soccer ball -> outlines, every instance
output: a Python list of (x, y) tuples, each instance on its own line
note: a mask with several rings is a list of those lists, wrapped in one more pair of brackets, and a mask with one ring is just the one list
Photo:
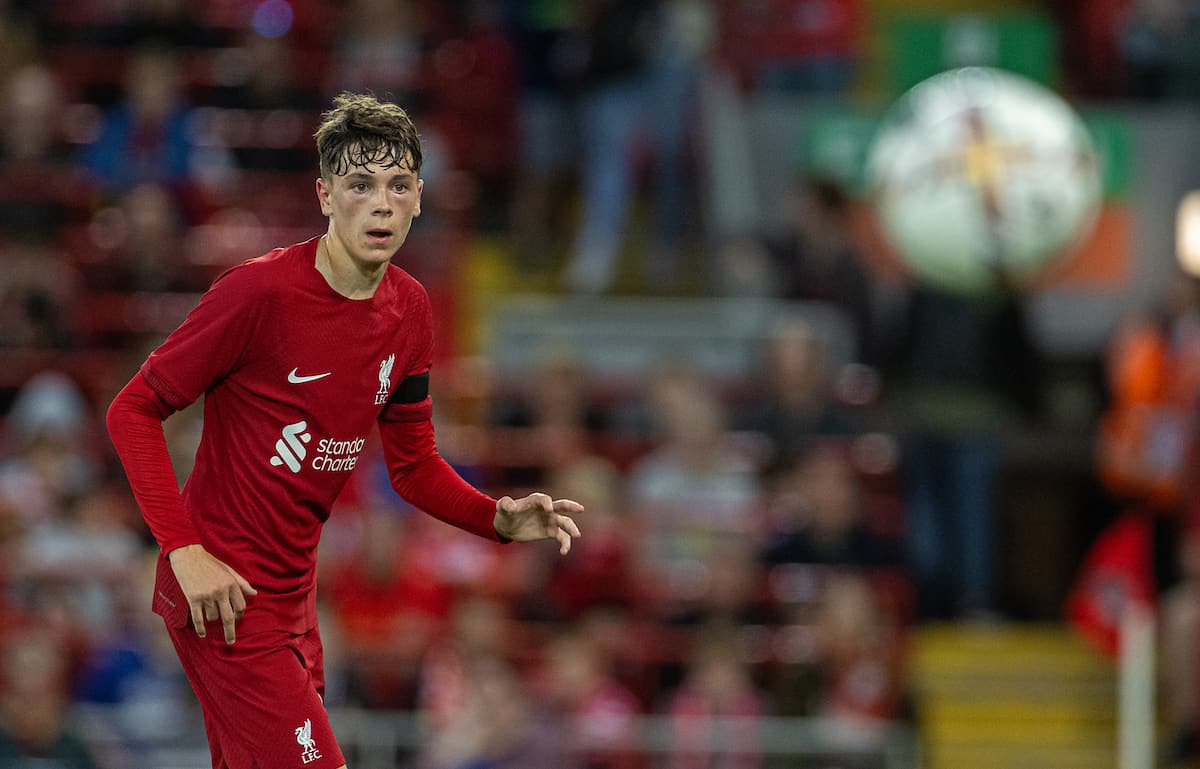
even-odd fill
[(923, 81), (904, 94), (883, 118), (868, 150), (867, 177), (876, 214), (884, 233), (917, 278), (955, 292), (976, 293), (1002, 288), (1021, 289), (1058, 257), (1068, 253), (1093, 227), (1102, 197), (1102, 172), (1092, 140), (1076, 112), (1054, 92), (1020, 76), (993, 68), (970, 67), (945, 72)]

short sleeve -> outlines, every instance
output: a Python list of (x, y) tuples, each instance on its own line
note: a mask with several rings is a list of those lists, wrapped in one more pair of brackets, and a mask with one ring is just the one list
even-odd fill
[(143, 363), (141, 372), (156, 393), (173, 408), (180, 409), (195, 401), (204, 393), (235, 370), (241, 362), (267, 304), (266, 297), (255, 287), (254, 270), (246, 265), (241, 265), (228, 271), (218, 278), (183, 322)]
[(432, 403), (428, 392), (434, 342), (432, 307), (427, 293), (419, 283), (415, 287), (415, 297), (401, 325), (401, 333), (411, 341), (412, 349), (405, 368), (387, 404), (380, 413), (379, 420), (385, 422), (410, 422), (428, 419), (432, 413)]
[(424, 287), (417, 283), (412, 309), (403, 323), (406, 335), (413, 339), (413, 351), (407, 368), (404, 373), (405, 377), (427, 373), (432, 365), (434, 342), (434, 325), (432, 307), (428, 294)]

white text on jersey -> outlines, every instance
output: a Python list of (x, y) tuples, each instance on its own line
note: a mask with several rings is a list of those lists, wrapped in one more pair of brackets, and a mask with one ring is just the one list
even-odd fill
[[(322, 438), (317, 441), (310, 465), (314, 470), (329, 472), (348, 472), (356, 466), (358, 458), (365, 444), (363, 436), (342, 440)], [(306, 445), (312, 441), (312, 434), (307, 431), (307, 422), (303, 420), (284, 426), (281, 431), (281, 436), (275, 443), (276, 454), (270, 458), (270, 465), (277, 467), (286, 465), (292, 473), (300, 473), (309, 452)]]

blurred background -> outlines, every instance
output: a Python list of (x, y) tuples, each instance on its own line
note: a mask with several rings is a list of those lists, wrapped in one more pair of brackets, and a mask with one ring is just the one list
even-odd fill
[[(469, 479), (495, 495), (544, 489), (585, 502), (584, 535), (566, 559), (552, 545), (498, 548), (414, 513), (390, 491), (378, 446), (369, 446), (324, 533), (319, 579), (331, 713), (351, 767), (626, 769), (1184, 767), (1198, 762), (1200, 545), (1193, 468), (1200, 364), (1200, 293), (1176, 255), (1177, 209), (1200, 180), (1200, 5), (1189, 0), (443, 0), (5, 0), (0, 3), (0, 699), (0, 767), (208, 767), (200, 713), (149, 601), (155, 551), (101, 425), (109, 400), (226, 266), (321, 232), (312, 131), (332, 95), (345, 88), (392, 96), (415, 116), (426, 150), (424, 212), (396, 261), (428, 286), (437, 312), (436, 421), (441, 452)], [(1094, 230), (1061, 261), (1018, 292), (944, 292), (912, 278), (875, 226), (863, 164), (881, 114), (913, 84), (964, 64), (1003, 67), (1059, 92), (1083, 117), (1103, 165), (1103, 199)], [(200, 432), (195, 407), (165, 423), (182, 483)]]

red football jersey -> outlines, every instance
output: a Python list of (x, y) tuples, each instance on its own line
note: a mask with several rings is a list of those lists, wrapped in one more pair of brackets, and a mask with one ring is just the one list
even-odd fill
[[(145, 362), (140, 372), (162, 400), (177, 410), (204, 396), (204, 427), (193, 470), (183, 490), (184, 504), (205, 549), (240, 573), (258, 590), (239, 625), (240, 634), (270, 627), (300, 634), (316, 624), (314, 584), (316, 551), (323, 522), (357, 462), (365, 440), (400, 382), (429, 371), (433, 341), (431, 308), (423, 287), (402, 269), (390, 265), (373, 298), (351, 300), (332, 290), (315, 266), (317, 238), (250, 260), (223, 273), (177, 330)], [(160, 557), (153, 609), (177, 627), (188, 623), (188, 606), (165, 558)]]

